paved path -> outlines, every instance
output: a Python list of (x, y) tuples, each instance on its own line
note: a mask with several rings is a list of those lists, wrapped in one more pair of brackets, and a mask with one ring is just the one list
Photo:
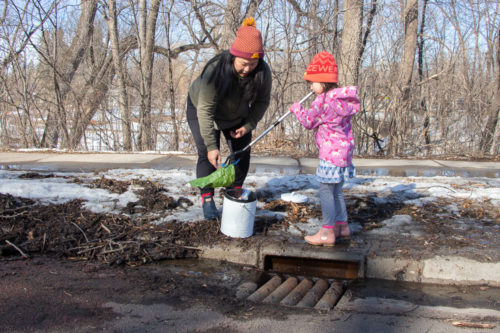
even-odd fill
[[(196, 164), (196, 156), (185, 154), (128, 153), (74, 153), (30, 152), (0, 152), (0, 165), (6, 166), (24, 167), (29, 168), (35, 165), (42, 169), (50, 170), (56, 168), (60, 170), (89, 170), (121, 167), (126, 168), (155, 168), (160, 169), (192, 167)], [(407, 176), (465, 175), (470, 176), (500, 177), (500, 162), (487, 162), (432, 160), (367, 159), (355, 158), (353, 162), (359, 173), (370, 173), (382, 175)], [(299, 172), (310, 173), (314, 172), (318, 162), (317, 158), (306, 158), (296, 159), (288, 157), (266, 157), (253, 155), (251, 162), (251, 171), (268, 169), (273, 170), (298, 170)]]

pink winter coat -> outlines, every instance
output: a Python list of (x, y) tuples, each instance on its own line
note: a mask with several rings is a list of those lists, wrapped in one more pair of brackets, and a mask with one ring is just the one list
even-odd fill
[(295, 103), (290, 107), (290, 111), (295, 114), (300, 123), (306, 128), (315, 130), (315, 138), (319, 151), (319, 158), (327, 161), (338, 167), (346, 167), (352, 165), (352, 159), (354, 144), (350, 120), (353, 115), (359, 111), (360, 104), (357, 94), (357, 86), (349, 86), (340, 88), (333, 89), (325, 93), (318, 95), (309, 109), (305, 109), (299, 103)]

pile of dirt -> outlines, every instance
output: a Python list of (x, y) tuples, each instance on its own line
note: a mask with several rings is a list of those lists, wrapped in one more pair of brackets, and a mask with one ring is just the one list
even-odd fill
[[(184, 197), (174, 198), (168, 195), (168, 190), (156, 183), (148, 181), (123, 181), (101, 178), (83, 185), (103, 189), (117, 193), (128, 191), (131, 185), (137, 185), (135, 192), (139, 200), (128, 205), (121, 214), (101, 213), (94, 213), (83, 208), (83, 200), (75, 200), (62, 204), (43, 205), (36, 201), (7, 195), (0, 194), (0, 256), (15, 256), (19, 259), (19, 254), (28, 257), (38, 253), (51, 254), (76, 260), (95, 260), (109, 264), (119, 264), (138, 265), (164, 259), (197, 257), (197, 246), (223, 242), (230, 239), (220, 233), (220, 222), (203, 220), (195, 221), (189, 223), (173, 221), (159, 224), (151, 223), (166, 217), (170, 211), (180, 206), (186, 209), (194, 204)], [(321, 218), (321, 208), (316, 205), (295, 203), (276, 200), (265, 203), (263, 208), (272, 211), (285, 213), (283, 218), (271, 217), (258, 217), (255, 222), (255, 234), (266, 235), (268, 230), (286, 230), (295, 223), (305, 223), (312, 218)], [(363, 224), (375, 220), (379, 221), (392, 213), (393, 209), (387, 212), (377, 208), (372, 199), (348, 199), (348, 209), (353, 213), (352, 220), (358, 220)], [(22, 176), (33, 178), (40, 178), (36, 173)], [(81, 179), (76, 178), (71, 181), (83, 184)], [(265, 201), (270, 198), (260, 198)]]
[[(197, 257), (196, 245), (213, 243), (222, 237), (219, 233), (220, 224), (213, 221), (198, 221), (194, 223), (180, 223), (172, 222), (154, 226), (146, 219), (134, 219), (124, 214), (94, 213), (82, 208), (82, 200), (75, 200), (62, 204), (42, 205), (32, 200), (15, 197), (10, 195), (0, 194), (0, 255), (5, 256), (21, 254), (26, 257), (36, 253), (47, 253), (79, 260), (97, 260), (110, 264), (125, 263), (131, 265), (137, 265), (163, 259)], [(178, 201), (162, 194), (166, 198), (160, 206), (163, 210), (178, 207)]]
[[(185, 197), (174, 198), (160, 183), (142, 180), (125, 181), (103, 178), (89, 181), (73, 177), (65, 177), (70, 181), (94, 188), (102, 188), (117, 194), (132, 190), (140, 200), (129, 204), (119, 213), (94, 213), (84, 208), (82, 200), (75, 200), (62, 204), (43, 205), (36, 201), (0, 193), (0, 257), (28, 257), (34, 254), (52, 254), (77, 260), (95, 260), (109, 264), (139, 265), (159, 260), (196, 257), (199, 246), (225, 242), (230, 239), (220, 232), (220, 222), (203, 220), (180, 223), (174, 220), (164, 223), (158, 223), (167, 218), (174, 209), (187, 209), (194, 204)], [(362, 228), (362, 232), (384, 227), (384, 221), (396, 215), (408, 215), (426, 237), (414, 237), (404, 240), (404, 249), (412, 247), (432, 252), (444, 248), (483, 248), (497, 243), (494, 236), (500, 223), (500, 210), (487, 201), (482, 202), (464, 199), (440, 199), (435, 202), (425, 203), (423, 208), (404, 203), (398, 198), (384, 197), (382, 201), (376, 193), (366, 193), (362, 196), (346, 194), (345, 198), (350, 222), (358, 223)], [(292, 225), (321, 219), (321, 206), (310, 203), (297, 203), (275, 200), (263, 193), (258, 199), (264, 203), (262, 209), (283, 214), (263, 214), (255, 219), (254, 234), (266, 236), (268, 231), (287, 231)], [(52, 174), (42, 175), (35, 173), (25, 173), (20, 178), (37, 178), (60, 177)], [(242, 241), (242, 245), (250, 246), (255, 239), (249, 238)]]

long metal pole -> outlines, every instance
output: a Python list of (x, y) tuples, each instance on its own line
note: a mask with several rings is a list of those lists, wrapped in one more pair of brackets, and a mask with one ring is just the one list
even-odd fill
[[(286, 113), (277, 120), (273, 125), (268, 128), (251, 142), (246, 146), (242, 149), (231, 153), (226, 159), (222, 166), (223, 167), (227, 166), (231, 158), (232, 157), (236, 156), (236, 155), (245, 151), (248, 149), (258, 141), (276, 126), (292, 112), (289, 111)], [(313, 92), (311, 92), (308, 94), (298, 102), (301, 104), (306, 100), (312, 95), (313, 95)], [(228, 142), (228, 146), (231, 147), (231, 146)]]
[[(258, 141), (270, 131), (284, 120), (291, 112), (289, 111), (282, 116), (272, 125), (263, 132), (250, 143), (241, 150), (240, 152), (244, 151), (251, 147), (253, 145)], [(313, 95), (313, 92), (311, 92), (299, 101), (299, 104), (301, 104), (305, 101), (312, 95)]]

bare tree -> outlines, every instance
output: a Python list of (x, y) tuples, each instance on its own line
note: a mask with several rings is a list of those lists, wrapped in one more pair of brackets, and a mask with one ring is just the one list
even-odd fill
[(140, 58), (141, 83), (140, 87), (141, 97), (140, 114), (139, 118), (140, 128), (138, 138), (139, 150), (150, 150), (154, 149), (152, 137), (151, 109), (152, 89), (152, 84), (155, 38), (157, 19), (161, 0), (152, 0), (148, 13), (146, 0), (139, 0), (139, 7), (138, 43), (139, 44)]
[(492, 101), (488, 107), (488, 117), (484, 131), (481, 140), (481, 149), (483, 153), (489, 153), (494, 155), (498, 148), (495, 148), (494, 142), (496, 141), (498, 144), (498, 135), (499, 137), (498, 128), (498, 121), (500, 109), (500, 25), (497, 30), (496, 63), (496, 79), (495, 81), (496, 89), (494, 92), (494, 96)]
[[(417, 47), (418, 45), (418, 70), (419, 82), (422, 82), (424, 79), (423, 69), (424, 55), (424, 38), (425, 24), (426, 12), (428, 0), (423, 0), (420, 28), (419, 30)], [(423, 131), (424, 140), (426, 152), (429, 155), (431, 151), (430, 143), (431, 145), (430, 132), (430, 116), (427, 109), (426, 99), (424, 95), (424, 88), (421, 84), (420, 89), (420, 107), (424, 114)]]
[(116, 0), (108, 0), (108, 15), (106, 18), (107, 24), (112, 46), (113, 65), (116, 73), (116, 77), (118, 84), (118, 99), (121, 116), (121, 121), (123, 141), (123, 148), (128, 151), (132, 150), (132, 145), (131, 140), (132, 136), (131, 132), (130, 115), (127, 90), (125, 80), (125, 72), (122, 63), (122, 59), (120, 56), (120, 49), (117, 14)]
[[(383, 153), (389, 155), (411, 154), (417, 156), (436, 154), (463, 155), (498, 154), (499, 134), (498, 114), (500, 5), (487, 0), (462, 0), (439, 2), (411, 0), (392, 2), (353, 0), (340, 1), (300, 0), (263, 1), (259, 0), (204, 1), (86, 0), (77, 6), (61, 0), (39, 1), (3, 1), (0, 7), (0, 69), (0, 133), (3, 145), (58, 147), (74, 149), (156, 149), (163, 148), (184, 149), (184, 143), (190, 140), (183, 111), (189, 85), (202, 68), (204, 62), (218, 52), (229, 47), (243, 18), (254, 15), (264, 38), (267, 60), (273, 70), (273, 88), (271, 105), (255, 132), (268, 127), (290, 104), (304, 95), (308, 89), (302, 78), (303, 70), (318, 51), (325, 50), (333, 53), (339, 65), (340, 84), (358, 84), (363, 110), (354, 118), (353, 128), (359, 154)], [(288, 153), (307, 155), (316, 153), (311, 134), (289, 118), (263, 140), (264, 146), (282, 149), (293, 147)], [(156, 19), (163, 4), (165, 9), (161, 23)], [(158, 133), (165, 133), (165, 143), (157, 141)], [(413, 64), (418, 47), (418, 68)]]
[(171, 119), (174, 144), (173, 145), (173, 149), (178, 152), (179, 148), (179, 134), (176, 116), (175, 87), (174, 89), (174, 78), (173, 74), (174, 70), (172, 61), (171, 48), (170, 31), (172, 22), (171, 19), (171, 10), (175, 1), (171, 0), (170, 3), (170, 8), (166, 12), (166, 20), (165, 24), (166, 32), (166, 40), (168, 53), (167, 58), (168, 65), (167, 66), (167, 70), (168, 96), (169, 103), (170, 109), (170, 115)]
[(227, 50), (231, 45), (236, 35), (236, 32), (240, 24), (241, 20), (241, 10), (242, 0), (227, 0), (226, 5), (224, 19), (224, 23), (222, 29), (221, 37), (219, 45), (220, 50)]
[[(1, 60), (1, 66), (3, 69), (19, 55), (23, 52), (33, 36), (50, 16), (55, 8), (55, 4), (54, 2), (44, 15), (40, 19), (39, 23), (26, 29), (23, 23), (24, 18), (28, 13), (28, 8), (32, 0), (26, 0), (24, 5), (22, 8), (18, 7), (15, 2), (11, 4), (11, 10), (16, 13), (16, 15), (19, 19), (14, 30), (8, 34), (8, 51), (6, 56)], [(9, 1), (5, 1), (1, 21), (2, 26), (6, 20), (9, 7)]]
[[(54, 91), (56, 98), (56, 113), (48, 112), (44, 133), (41, 144), (46, 147), (56, 147), (59, 135), (58, 124), (66, 134), (64, 139), (69, 140), (67, 132), (67, 127), (64, 118), (63, 102), (71, 88), (71, 83), (76, 72), (83, 60), (83, 57), (89, 45), (93, 33), (95, 16), (97, 8), (97, 0), (81, 1), (81, 14), (78, 23), (76, 32), (71, 44), (63, 56), (57, 57), (57, 26), (54, 27), (56, 34), (52, 46), (53, 51), (51, 56), (48, 57), (38, 50), (38, 52), (53, 70)], [(31, 40), (32, 46), (36, 46)], [(66, 141), (65, 146), (70, 145)]]
[(390, 145), (392, 155), (399, 154), (402, 150), (405, 136), (408, 132), (410, 119), (411, 109), (410, 96), (412, 76), (413, 74), (417, 44), (418, 20), (418, 0), (408, 0), (404, 9), (404, 39), (403, 54), (400, 69), (400, 73), (397, 89), (397, 93), (392, 106), (392, 129)]
[(344, 8), (343, 27), (341, 41), (341, 52), (339, 62), (339, 67), (340, 81), (346, 85), (358, 85), (360, 58), (362, 46), (362, 34), (363, 10), (364, 0), (346, 0), (344, 3)]

